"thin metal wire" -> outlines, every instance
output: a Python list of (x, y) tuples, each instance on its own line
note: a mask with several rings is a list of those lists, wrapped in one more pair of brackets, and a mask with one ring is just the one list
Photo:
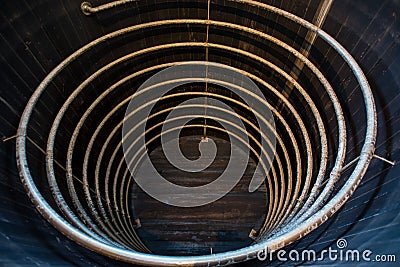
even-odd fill
[(12, 140), (17, 138), (17, 135), (12, 135), (14, 136), (4, 137), (3, 136), (2, 141), (5, 142)]
[(379, 156), (375, 154), (374, 153), (373, 157), (380, 160), (385, 162), (393, 166), (395, 166), (395, 162), (393, 161), (391, 161), (383, 157)]
[[(27, 140), (31, 143), (44, 155), (46, 155), (46, 151), (43, 149), (34, 141), (29, 137), (27, 137)], [(58, 161), (56, 160), (54, 160), (54, 163), (64, 171), (67, 172), (66, 168)], [(74, 174), (72, 177), (77, 181), (83, 185), (83, 181), (76, 176)], [(96, 193), (95, 192), (93, 189), (89, 188), (89, 189), (92, 193)], [(103, 201), (105, 201), (105, 199), (103, 198), (100, 199)]]
[[(105, 237), (101, 235), (100, 236), (98, 235), (99, 231), (93, 230), (97, 231), (94, 233), (83, 224), (77, 220), (72, 211), (65, 209), (65, 207), (62, 207), (61, 210), (66, 217), (69, 218), (70, 222), (77, 227), (78, 227), (91, 236), (96, 239), (101, 240), (104, 242), (109, 242), (113, 243), (107, 238), (103, 239)], [(47, 156), (47, 155), (46, 151), (39, 146), (36, 142), (29, 137), (25, 138), (36, 147), (39, 151), (43, 153), (43, 155)], [(66, 172), (66, 168), (60, 163), (56, 160), (54, 160), (54, 163)], [(80, 179), (75, 176), (73, 177), (78, 181), (83, 184), (83, 183)], [(113, 244), (120, 247), (119, 243), (115, 243)]]
[[(203, 136), (203, 140), (206, 141), (207, 139), (207, 113), (208, 99), (207, 95), (208, 89), (208, 75), (209, 69), (208, 64), (206, 64), (205, 69), (205, 95), (204, 100), (205, 98), (204, 109), (204, 119)], [(208, 62), (209, 60), (209, 48), (208, 44), (209, 40), (210, 17), (210, 8), (211, 0), (208, 0), (207, 11), (206, 35), (205, 48), (205, 61)]]

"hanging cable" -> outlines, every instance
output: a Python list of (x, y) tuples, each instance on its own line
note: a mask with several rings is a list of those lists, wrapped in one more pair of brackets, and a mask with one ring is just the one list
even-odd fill
[[(205, 94), (204, 113), (204, 119), (203, 136), (202, 141), (207, 141), (207, 112), (208, 100), (207, 96), (208, 92), (208, 64), (206, 64), (205, 77)], [(209, 48), (208, 44), (209, 40), (209, 36), (210, 16), (210, 0), (208, 0), (207, 15), (206, 37), (205, 48), (206, 55), (205, 56), (205, 61), (208, 62), (209, 60)]]

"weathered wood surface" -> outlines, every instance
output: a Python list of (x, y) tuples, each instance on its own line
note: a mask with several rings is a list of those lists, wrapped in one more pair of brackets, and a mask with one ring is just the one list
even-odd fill
[[(221, 252), (243, 247), (251, 243), (248, 234), (258, 221), (263, 219), (266, 204), (265, 189), (261, 187), (257, 192), (248, 193), (248, 186), (255, 168), (255, 163), (250, 159), (247, 170), (242, 178), (233, 190), (224, 197), (215, 202), (204, 206), (192, 208), (182, 208), (166, 205), (152, 198), (135, 185), (133, 189), (136, 194), (135, 206), (142, 223), (142, 227), (138, 232), (145, 244), (154, 252), (158, 254), (177, 255), (192, 255), (209, 254), (212, 247), (213, 252)], [(166, 179), (177, 184), (187, 186), (199, 186), (213, 181), (223, 172), (229, 160), (230, 152), (230, 145), (227, 141), (213, 138), (218, 148), (217, 156), (213, 163), (204, 171), (197, 173), (192, 173), (181, 171), (169, 164), (161, 148), (157, 148), (150, 155), (154, 165)], [(194, 159), (199, 156), (198, 148), (199, 137), (181, 137), (181, 148), (184, 155), (189, 158)]]

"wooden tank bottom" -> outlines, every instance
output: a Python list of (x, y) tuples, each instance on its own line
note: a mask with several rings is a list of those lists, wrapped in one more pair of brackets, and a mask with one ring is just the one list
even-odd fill
[[(254, 160), (250, 158), (245, 174), (233, 190), (224, 197), (208, 205), (192, 208), (184, 208), (171, 206), (157, 201), (147, 194), (137, 186), (133, 186), (134, 203), (137, 214), (141, 221), (142, 227), (136, 231), (141, 239), (152, 252), (162, 255), (201, 255), (210, 254), (212, 249), (213, 253), (229, 251), (250, 245), (253, 241), (248, 236), (252, 228), (264, 221), (266, 205), (265, 184), (253, 193), (248, 193), (248, 186), (253, 174), (256, 165)], [(202, 172), (194, 173), (185, 172), (175, 168), (169, 163), (160, 146), (151, 152), (150, 157), (154, 165), (165, 178), (174, 183), (186, 186), (199, 186), (213, 181), (223, 172), (229, 160), (230, 152), (230, 143), (222, 139), (213, 137), (218, 149), (218, 153), (213, 163)], [(198, 145), (201, 136), (186, 136), (179, 139), (183, 154), (190, 159), (195, 159), (199, 156)]]

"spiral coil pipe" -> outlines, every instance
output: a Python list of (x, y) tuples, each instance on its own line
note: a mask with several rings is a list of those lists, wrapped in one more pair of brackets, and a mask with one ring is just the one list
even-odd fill
[[(76, 242), (99, 253), (127, 262), (155, 266), (222, 266), (255, 258), (258, 252), (266, 247), (276, 250), (301, 238), (319, 226), (335, 213), (347, 200), (360, 182), (374, 154), (377, 131), (377, 117), (372, 93), (365, 76), (355, 60), (337, 41), (315, 25), (291, 13), (260, 2), (241, 0), (229, 0), (242, 8), (256, 8), (280, 17), (316, 34), (320, 41), (327, 43), (336, 53), (352, 72), (353, 77), (358, 83), (363, 102), (365, 118), (363, 145), (351, 173), (343, 177), (344, 163), (353, 161), (346, 149), (348, 140), (346, 126), (349, 122), (342, 110), (343, 104), (335, 94), (341, 88), (333, 88), (329, 80), (318, 68), (318, 64), (305, 56), (295, 47), (263, 30), (225, 21), (221, 18), (170, 19), (153, 21), (124, 28), (107, 34), (89, 43), (72, 54), (49, 73), (32, 95), (22, 115), (18, 130), (16, 148), (20, 176), (29, 196), (41, 214), (58, 230)], [(258, 72), (237, 66), (227, 67), (248, 77), (258, 84), (267, 97), (267, 102), (260, 102), (273, 113), (278, 128), (273, 132), (277, 140), (276, 166), (271, 159), (260, 163), (273, 165), (265, 180), (268, 203), (265, 220), (255, 243), (241, 249), (210, 255), (190, 256), (165, 256), (152, 254), (136, 233), (131, 221), (131, 213), (128, 202), (129, 192), (132, 180), (121, 153), (121, 141), (119, 137), (123, 121), (120, 115), (134, 96), (135, 88), (129, 89), (127, 94), (121, 91), (159, 70), (192, 60), (191, 52), (180, 55), (181, 60), (160, 59), (160, 64), (130, 71), (131, 64), (145, 56), (177, 51), (195, 51), (201, 57), (204, 50), (212, 56), (213, 52), (228, 57), (233, 54), (256, 63), (276, 76), (282, 84), (291, 84), (295, 93), (290, 96)], [(31, 133), (37, 131), (36, 123), (37, 115), (43, 112), (40, 102), (51, 89), (58, 88), (59, 80), (68, 77), (69, 68), (77, 61), (88, 56), (103, 45), (139, 36), (141, 31), (153, 31), (158, 34), (177, 27), (181, 30), (187, 26), (195, 27), (219, 34), (249, 35), (281, 50), (285, 57), (303, 62), (310, 80), (318, 81), (318, 88), (305, 88), (303, 80), (292, 77), (288, 69), (276, 58), (263, 55), (241, 47), (232, 47), (221, 38), (218, 43), (210, 37), (203, 41), (193, 40), (178, 40), (137, 49), (132, 48), (132, 53), (116, 57), (110, 52), (111, 60), (93, 66), (94, 72), (83, 79), (75, 89), (65, 86), (66, 96), (63, 104), (51, 117), (55, 117), (48, 133), (38, 133), (47, 138), (46, 151), (47, 182), (56, 205), (49, 204), (50, 200), (44, 197), (36, 184), (38, 179), (31, 174), (31, 167), (27, 152)], [(251, 130), (248, 134), (254, 145), (249, 148), (256, 159), (262, 149), (260, 140), (268, 141), (256, 124), (244, 116), (238, 116)], [(84, 90), (99, 90), (96, 97), (81, 114), (72, 114), (70, 110), (71, 105), (79, 106)], [(252, 111), (246, 104), (223, 92), (224, 91), (207, 92), (207, 96), (234, 104), (246, 114)], [(86, 3), (82, 3), (82, 10), (87, 14), (101, 12), (133, 1), (118, 1), (96, 9)], [(205, 95), (204, 92), (183, 91), (165, 96), (164, 100)], [(122, 74), (103, 88), (97, 83), (105, 74), (117, 70)], [(81, 129), (89, 127), (90, 137), (84, 153), (80, 153)], [(66, 161), (66, 191), (59, 184), (65, 179), (55, 167), (62, 158)], [(57, 139), (61, 132), (71, 137), (65, 155), (60, 147), (65, 144)], [(110, 105), (109, 109), (97, 123), (93, 118), (97, 108)], [(160, 122), (151, 126), (145, 134), (150, 134), (149, 145), (161, 135), (151, 132), (164, 122)], [(329, 107), (321, 107), (315, 96), (329, 99)], [(105, 131), (109, 133), (105, 141), (97, 148), (99, 134)], [(172, 106), (151, 115), (156, 119), (171, 110)], [(327, 137), (327, 127), (334, 132), (335, 139)], [(81, 180), (82, 188), (77, 188), (74, 179)], [(69, 121), (74, 124), (73, 128), (63, 127)], [(209, 125), (210, 130), (224, 131), (217, 127)], [(192, 128), (202, 128), (202, 124), (192, 124)], [(157, 90), (157, 84), (147, 90)], [(137, 156), (147, 152), (137, 150)], [(263, 114), (252, 114), (262, 119)], [(76, 161), (81, 161), (80, 166), (76, 168)], [(93, 84), (99, 85), (99, 89), (93, 88)], [(311, 129), (310, 124), (317, 125)]]

